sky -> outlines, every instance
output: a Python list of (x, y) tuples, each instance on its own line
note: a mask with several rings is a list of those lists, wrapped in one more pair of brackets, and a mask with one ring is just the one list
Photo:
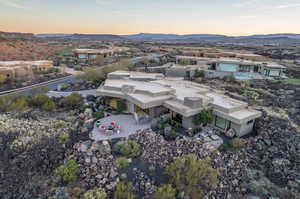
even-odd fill
[(237, 36), (257, 34), (284, 33), (300, 33), (300, 0), (0, 0), (0, 31), (15, 32), (46, 33), (76, 33), (99, 34), (115, 34), (160, 33), (183, 34), (200, 34), (204, 33), (215, 34), (223, 34), (233, 36)]

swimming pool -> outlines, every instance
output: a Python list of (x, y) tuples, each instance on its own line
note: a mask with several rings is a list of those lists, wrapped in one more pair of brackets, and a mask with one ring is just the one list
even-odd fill
[(250, 74), (242, 73), (238, 73), (240, 74), (234, 74), (234, 77), (237, 79), (244, 80), (248, 80), (253, 79), (253, 76)]

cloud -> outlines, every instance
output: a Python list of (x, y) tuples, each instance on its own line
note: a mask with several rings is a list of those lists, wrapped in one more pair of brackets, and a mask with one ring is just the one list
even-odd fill
[(241, 2), (233, 4), (234, 7), (245, 7), (250, 6), (259, 2), (261, 1), (257, 0), (249, 0), (247, 1)]
[(279, 5), (273, 8), (280, 9), (284, 9), (288, 8), (299, 7), (300, 5), (300, 3), (295, 3), (297, 4), (285, 4)]
[(26, 9), (29, 7), (27, 7), (21, 3), (20, 2), (19, 0), (0, 0), (0, 4), (10, 7), (21, 9)]

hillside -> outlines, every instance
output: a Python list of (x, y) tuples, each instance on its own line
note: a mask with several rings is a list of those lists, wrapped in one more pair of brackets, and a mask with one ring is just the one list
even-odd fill
[(4, 40), (0, 40), (0, 61), (22, 60), (35, 60), (48, 59), (55, 54), (56, 51), (61, 50), (65, 48), (64, 44), (56, 43), (45, 42), (41, 42), (26, 40), (20, 40), (2, 39)]

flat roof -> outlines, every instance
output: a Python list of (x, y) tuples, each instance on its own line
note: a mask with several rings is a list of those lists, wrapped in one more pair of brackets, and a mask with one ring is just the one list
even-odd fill
[(78, 53), (94, 54), (101, 53), (108, 53), (112, 52), (125, 51), (129, 49), (130, 48), (124, 47), (110, 47), (112, 48), (104, 49), (84, 49), (82, 48), (74, 49), (73, 52)]

